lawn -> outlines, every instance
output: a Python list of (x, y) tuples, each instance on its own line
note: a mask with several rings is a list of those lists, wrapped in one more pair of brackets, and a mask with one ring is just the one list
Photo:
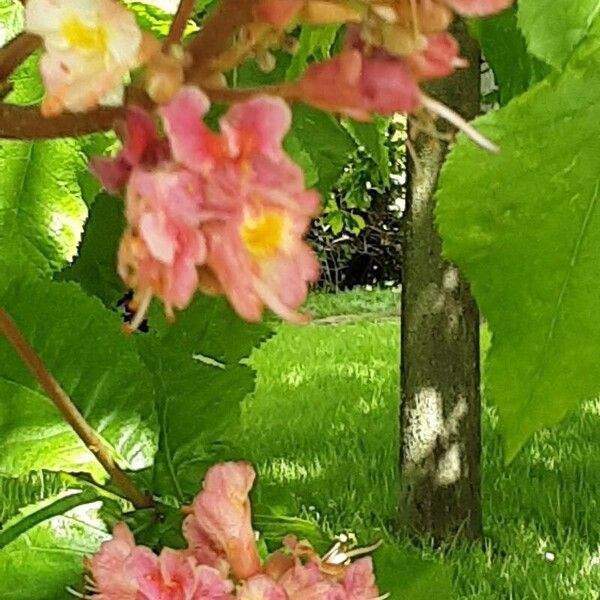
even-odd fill
[[(353, 292), (331, 296), (313, 296), (309, 304), (316, 323), (302, 328), (277, 324), (276, 335), (255, 352), (251, 360), (257, 371), (257, 389), (244, 404), (240, 438), (246, 454), (258, 467), (262, 482), (283, 483), (297, 498), (303, 512), (330, 531), (387, 529), (393, 517), (399, 479), (397, 468), (399, 375), (398, 370), (399, 337), (398, 294), (390, 290), (383, 292)], [(458, 599), (599, 599), (600, 582), (600, 400), (587, 403), (559, 429), (539, 434), (509, 466), (504, 466), (493, 409), (485, 407), (483, 422), (484, 447), (483, 490), (485, 544), (469, 547), (452, 544), (443, 550), (421, 549), (422, 554), (452, 566)], [(485, 334), (482, 346), (490, 345)]]

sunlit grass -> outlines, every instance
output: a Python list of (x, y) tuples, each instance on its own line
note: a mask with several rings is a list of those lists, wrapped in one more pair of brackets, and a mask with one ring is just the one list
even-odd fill
[[(257, 463), (262, 481), (284, 484), (298, 499), (305, 512), (336, 530), (347, 528), (365, 529), (386, 526), (393, 518), (399, 478), (397, 470), (399, 378), (398, 374), (399, 322), (388, 319), (397, 309), (397, 293), (386, 291), (382, 296), (372, 292), (312, 298), (312, 309), (319, 315), (370, 313), (349, 323), (304, 327), (278, 326), (278, 334), (255, 353), (251, 361), (258, 371), (257, 392), (245, 402), (240, 441), (248, 458)], [(485, 545), (469, 548), (456, 546), (442, 551), (423, 550), (424, 554), (453, 565), (459, 598), (471, 599), (560, 600), (565, 599), (598, 600), (600, 592), (600, 402), (588, 402), (559, 429), (539, 434), (509, 466), (504, 468), (496, 417), (489, 408), (483, 412)], [(484, 329), (482, 346), (487, 349), (490, 337)]]

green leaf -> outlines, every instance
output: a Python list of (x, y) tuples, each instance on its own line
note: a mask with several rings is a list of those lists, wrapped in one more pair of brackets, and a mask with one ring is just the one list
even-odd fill
[(550, 71), (549, 67), (529, 53), (523, 36), (517, 25), (517, 10), (513, 7), (491, 18), (479, 19), (471, 23), (472, 29), (478, 39), (484, 55), (487, 62), (493, 70), (495, 81), (499, 89), (499, 105), (505, 105), (513, 98), (523, 93), (534, 84), (542, 80)]
[[(166, 37), (173, 19), (173, 15), (150, 3), (136, 2), (128, 2), (127, 6), (133, 13), (140, 28), (151, 33), (160, 38)], [(198, 26), (192, 21), (188, 20), (183, 36), (186, 36), (198, 30)]]
[(285, 150), (290, 156), (302, 169), (304, 173), (305, 185), (307, 188), (315, 186), (319, 180), (319, 176), (316, 165), (314, 164), (308, 151), (304, 147), (292, 129), (285, 137), (283, 145)]
[(18, 33), (24, 28), (24, 12), (23, 5), (16, 0), (0, 0), (0, 45), (3, 46)]
[(326, 222), (330, 227), (334, 235), (339, 235), (342, 231), (344, 227), (344, 222), (343, 213), (339, 211), (335, 211), (328, 214), (327, 213)]
[(326, 113), (302, 104), (294, 105), (292, 131), (302, 148), (309, 156), (317, 171), (318, 177), (317, 187), (324, 195), (330, 192), (348, 161), (349, 155), (355, 150), (356, 146), (351, 136), (339, 123), (335, 118)]
[(125, 227), (125, 219), (123, 209), (123, 200), (102, 193), (95, 202), (87, 222), (77, 258), (71, 265), (57, 275), (57, 279), (78, 282), (87, 293), (97, 296), (108, 307), (114, 308), (118, 300), (122, 297), (126, 290), (124, 285), (117, 272), (117, 252), (121, 236)]
[(381, 594), (390, 593), (390, 600), (450, 600), (453, 596), (451, 570), (446, 565), (424, 560), (414, 554), (394, 546), (386, 542), (382, 547), (375, 551), (373, 555), (375, 572), (378, 586)]
[(53, 496), (66, 489), (67, 485), (59, 473), (47, 471), (34, 471), (18, 478), (0, 477), (0, 525), (16, 514), (23, 507), (32, 504)]
[(187, 501), (197, 493), (205, 470), (213, 462), (228, 434), (238, 420), (240, 402), (254, 387), (254, 370), (241, 362), (270, 332), (264, 325), (250, 325), (240, 320), (222, 298), (200, 297), (196, 298), (190, 307), (178, 315), (176, 323), (172, 326), (163, 328), (151, 321), (152, 334), (139, 337), (141, 352), (154, 376), (161, 433), (159, 447), (155, 462), (154, 489), (156, 493), (175, 497), (180, 501)]
[(57, 499), (21, 517), (16, 519), (0, 530), (0, 549), (6, 546), (22, 535), (41, 523), (56, 516), (60, 516), (72, 509), (84, 504), (88, 504), (98, 499), (98, 493), (94, 490), (90, 488), (85, 491), (67, 495)]
[(390, 175), (390, 158), (387, 143), (389, 120), (382, 117), (376, 116), (372, 123), (363, 123), (350, 120), (345, 120), (344, 125), (350, 133), (358, 145), (363, 146), (370, 158), (374, 160), (379, 170), (381, 184), (386, 185), (389, 183)]
[(77, 179), (77, 171), (84, 167), (77, 143), (70, 140), (56, 140), (52, 141), (32, 142), (0, 141), (0, 265), (9, 271), (1, 273), (3, 278), (20, 274), (21, 264), (27, 263), (40, 274), (46, 274), (63, 266), (75, 253), (87, 211)]
[(98, 502), (74, 508), (64, 514), (39, 524), (0, 550), (0, 597), (4, 600), (69, 600), (73, 597), (66, 587), (81, 591), (83, 584), (83, 557), (94, 553), (102, 542), (109, 538), (98, 515)]
[(553, 75), (499, 111), (477, 120), (474, 125), (502, 147), (498, 155), (486, 154), (462, 137), (451, 154), (441, 175), (437, 216), (446, 256), (462, 268), (493, 333), (493, 343), (485, 369), (487, 394), (498, 406), (507, 459), (511, 459), (534, 431), (555, 424), (583, 400), (597, 396), (600, 391), (600, 371), (597, 367), (600, 350), (600, 261), (600, 182), (600, 139), (597, 134), (598, 102), (600, 95), (600, 42), (579, 50), (562, 74)]
[(306, 26), (302, 27), (298, 40), (298, 49), (294, 54), (285, 75), (286, 80), (293, 80), (300, 77), (311, 59), (322, 60), (329, 57), (337, 36), (340, 26), (336, 24), (325, 26)]
[[(124, 467), (136, 470), (149, 466), (156, 448), (156, 427), (151, 380), (138, 356), (135, 340), (122, 334), (119, 316), (105, 309), (99, 301), (88, 296), (72, 283), (32, 282), (12, 287), (0, 300), (28, 340), (37, 351), (48, 368), (76, 404), (88, 421), (113, 449), (116, 457)], [(103, 473), (93, 456), (71, 430), (50, 401), (45, 397), (12, 348), (3, 338), (0, 343), (0, 473), (17, 477), (37, 469), (87, 471), (99, 478)]]
[[(46, 276), (64, 266), (75, 254), (87, 213), (87, 206), (82, 196), (78, 175), (87, 167), (78, 141), (70, 139), (44, 141), (0, 141), (0, 287), (4, 286), (10, 279), (22, 276), (24, 272), (37, 276)], [(18, 104), (37, 104), (43, 95), (38, 68), (38, 56), (32, 56), (11, 77), (14, 88), (6, 100)]]
[(556, 68), (562, 67), (579, 44), (584, 41), (600, 11), (600, 3), (596, 0), (519, 0), (518, 20), (530, 50), (534, 55)]

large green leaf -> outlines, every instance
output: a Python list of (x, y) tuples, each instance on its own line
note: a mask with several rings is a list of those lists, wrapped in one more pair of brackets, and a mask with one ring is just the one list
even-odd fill
[[(74, 256), (87, 213), (87, 207), (81, 192), (78, 176), (87, 167), (78, 141), (70, 139), (43, 141), (0, 141), (0, 285), (13, 277), (21, 276), (25, 270), (38, 275), (45, 275), (60, 268)], [(14, 88), (7, 98), (8, 102), (19, 104), (37, 104), (43, 96), (36, 55), (27, 60), (10, 78)]]
[(317, 188), (324, 194), (329, 193), (337, 181), (343, 169), (347, 164), (350, 153), (355, 150), (356, 145), (352, 137), (340, 124), (335, 118), (326, 113), (302, 104), (293, 106), (293, 121), (291, 134), (296, 137), (298, 145), (310, 158), (318, 174)]
[(345, 121), (344, 125), (358, 145), (362, 146), (375, 162), (379, 171), (380, 183), (386, 186), (389, 182), (390, 176), (390, 157), (387, 144), (388, 134), (389, 120), (379, 116), (375, 116), (372, 122), (365, 123), (349, 120)]
[(597, 39), (578, 51), (562, 74), (553, 75), (499, 111), (477, 120), (474, 125), (502, 147), (498, 155), (486, 154), (463, 137), (447, 160), (440, 182), (437, 217), (446, 255), (463, 269), (494, 335), (485, 371), (489, 396), (498, 406), (508, 459), (512, 458), (532, 432), (558, 422), (581, 401), (600, 393), (600, 322), (597, 315), (600, 309), (600, 141), (597, 130), (600, 101), (600, 43)]
[(64, 270), (58, 274), (57, 278), (61, 280), (75, 281), (80, 284), (85, 291), (96, 296), (102, 300), (106, 306), (114, 308), (118, 300), (122, 297), (126, 290), (124, 285), (117, 272), (117, 251), (120, 239), (125, 228), (125, 219), (122, 200), (102, 193), (95, 202), (86, 225), (78, 255), (74, 262)]
[(518, 21), (527, 41), (530, 51), (536, 56), (554, 67), (559, 68), (564, 65), (575, 49), (586, 37), (600, 11), (600, 1), (592, 0), (519, 0)]
[[(135, 340), (121, 334), (119, 315), (105, 309), (99, 301), (88, 296), (72, 283), (35, 282), (13, 286), (1, 299), (1, 303), (8, 311), (47, 366), (95, 429), (112, 447), (118, 460), (126, 468), (141, 469), (150, 465), (156, 446), (156, 427), (151, 380), (136, 351)], [(97, 475), (101, 472), (94, 458), (69, 428), (50, 401), (45, 397), (12, 348), (3, 338), (0, 342), (0, 473), (16, 476), (38, 469), (87, 471)]]
[(164, 327), (152, 320), (153, 334), (138, 337), (142, 354), (154, 376), (161, 431), (159, 449), (155, 464), (154, 489), (156, 493), (174, 496), (181, 501), (188, 500), (197, 493), (205, 470), (216, 458), (215, 453), (237, 420), (241, 401), (254, 387), (254, 371), (241, 362), (270, 332), (264, 325), (251, 325), (241, 321), (222, 298), (197, 297), (187, 310), (179, 314), (175, 325)]
[(24, 14), (23, 5), (17, 0), (0, 0), (0, 45), (4, 45), (18, 33), (23, 29), (24, 23)]
[(491, 18), (480, 19), (472, 21), (470, 29), (478, 39), (486, 60), (493, 70), (495, 82), (498, 87), (498, 100), (501, 105), (505, 105), (514, 97), (519, 95), (541, 80), (549, 73), (550, 67), (529, 53), (523, 36), (517, 25), (517, 12), (515, 6)]
[(97, 503), (74, 507), (63, 515), (43, 522), (28, 531), (0, 550), (0, 597), (4, 600), (69, 600), (73, 598), (67, 587), (81, 591), (83, 583), (83, 557), (95, 552), (99, 546), (108, 536), (98, 515)]

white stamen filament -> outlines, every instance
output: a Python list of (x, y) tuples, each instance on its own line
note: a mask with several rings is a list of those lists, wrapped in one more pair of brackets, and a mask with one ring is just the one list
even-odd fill
[(138, 329), (144, 319), (152, 299), (152, 293), (149, 289), (142, 297), (139, 306), (133, 319), (128, 327), (128, 331), (134, 332)]
[(449, 122), (466, 135), (475, 143), (489, 152), (496, 153), (500, 150), (498, 146), (489, 140), (479, 132), (458, 114), (442, 103), (422, 93), (421, 98), (423, 106), (435, 114)]

